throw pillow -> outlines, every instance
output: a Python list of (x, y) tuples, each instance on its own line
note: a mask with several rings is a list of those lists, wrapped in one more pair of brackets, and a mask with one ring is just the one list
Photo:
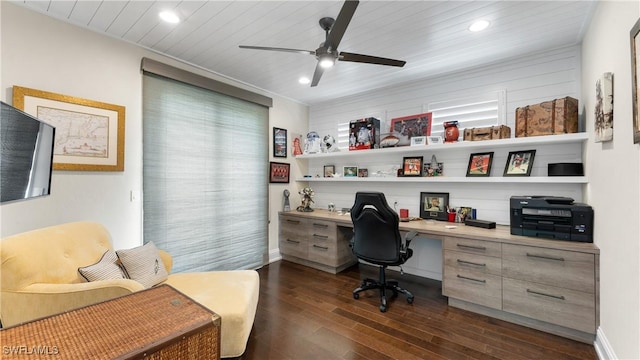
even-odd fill
[(113, 250), (107, 250), (102, 256), (100, 260), (96, 263), (88, 266), (78, 268), (78, 272), (89, 282), (93, 281), (113, 279), (121, 279), (126, 277), (121, 267), (120, 267), (118, 258), (116, 254)]
[(122, 264), (129, 278), (137, 281), (147, 288), (151, 287), (166, 280), (168, 276), (163, 262), (156, 247), (152, 241), (142, 246), (130, 249), (122, 250), (117, 250), (116, 253)]

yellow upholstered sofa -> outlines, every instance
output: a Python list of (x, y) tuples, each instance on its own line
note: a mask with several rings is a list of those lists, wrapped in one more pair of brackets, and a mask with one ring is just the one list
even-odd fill
[[(5, 327), (118, 297), (144, 289), (143, 285), (135, 280), (125, 278), (88, 282), (79, 274), (78, 268), (97, 263), (106, 251), (112, 248), (109, 232), (101, 224), (92, 222), (74, 222), (31, 231), (4, 238), (0, 243), (1, 268), (0, 297), (0, 319)], [(170, 274), (172, 259), (168, 253), (157, 250), (169, 275), (163, 283), (170, 285), (221, 316), (221, 357), (237, 357), (244, 353), (255, 316), (259, 293), (259, 277), (256, 271), (250, 270), (200, 272)]]

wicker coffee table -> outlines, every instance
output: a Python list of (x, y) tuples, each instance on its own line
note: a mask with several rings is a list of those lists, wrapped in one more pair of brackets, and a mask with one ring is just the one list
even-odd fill
[(162, 285), (112, 300), (0, 330), (0, 336), (2, 347), (1, 359), (133, 359), (220, 359), (220, 317), (168, 285)]

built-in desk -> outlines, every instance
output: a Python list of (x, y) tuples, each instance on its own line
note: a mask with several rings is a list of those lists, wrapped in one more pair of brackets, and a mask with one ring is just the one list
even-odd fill
[[(416, 231), (422, 236), (442, 241), (443, 271), (442, 289), (450, 305), (581, 341), (589, 343), (593, 342), (599, 322), (599, 250), (594, 244), (552, 240), (512, 235), (508, 226), (499, 226), (495, 229), (486, 229), (432, 220), (417, 220), (408, 222), (400, 222), (400, 231)], [(357, 262), (348, 245), (352, 235), (352, 224), (350, 216), (324, 210), (317, 210), (307, 213), (294, 211), (280, 213), (279, 246), (283, 259), (299, 263), (333, 273), (339, 272)], [(456, 228), (445, 228), (454, 224)]]

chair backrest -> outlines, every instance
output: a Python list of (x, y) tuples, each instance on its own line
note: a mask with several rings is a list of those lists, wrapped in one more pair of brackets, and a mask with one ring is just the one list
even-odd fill
[(402, 238), (399, 229), (399, 218), (396, 212), (389, 206), (383, 193), (379, 192), (357, 192), (355, 198), (355, 202), (351, 210), (351, 217), (354, 227), (353, 250), (354, 254), (359, 258), (372, 263), (380, 265), (401, 265), (401, 256), (400, 251), (402, 243)]

